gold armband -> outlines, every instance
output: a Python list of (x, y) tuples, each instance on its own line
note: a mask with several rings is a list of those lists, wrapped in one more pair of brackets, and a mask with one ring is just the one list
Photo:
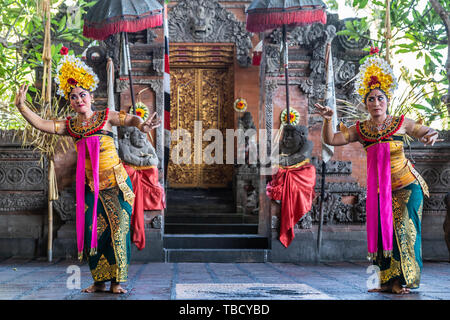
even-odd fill
[(340, 122), (339, 126), (340, 130), (342, 133), (347, 143), (348, 141), (349, 143), (350, 136), (348, 128), (347, 128), (343, 122)]
[(54, 132), (56, 135), (59, 131), (61, 125), (57, 120), (53, 119), (54, 127)]
[(127, 112), (125, 110), (121, 110), (119, 113), (119, 120), (120, 126), (124, 126), (127, 115)]

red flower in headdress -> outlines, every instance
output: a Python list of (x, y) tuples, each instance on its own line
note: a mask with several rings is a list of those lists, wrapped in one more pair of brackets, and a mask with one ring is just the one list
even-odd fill
[(69, 78), (67, 81), (68, 84), (71, 85), (77, 85), (78, 81), (72, 78)]
[(368, 84), (368, 86), (369, 88), (374, 85), (379, 84), (381, 84), (377, 76), (371, 76), (370, 80)]
[(60, 54), (63, 55), (67, 55), (69, 51), (69, 49), (67, 47), (63, 46), (60, 50)]
[(377, 47), (371, 47), (370, 50), (370, 55), (376, 54), (379, 53), (379, 48)]

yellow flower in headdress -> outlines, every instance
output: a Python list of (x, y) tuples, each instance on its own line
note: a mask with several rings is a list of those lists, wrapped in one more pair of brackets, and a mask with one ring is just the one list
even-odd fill
[(361, 98), (362, 101), (370, 91), (376, 88), (380, 89), (391, 99), (396, 88), (397, 88), (398, 84), (392, 69), (387, 61), (377, 56), (370, 56), (364, 63), (360, 68), (355, 84), (356, 92)]
[(71, 90), (75, 87), (81, 87), (92, 92), (96, 89), (99, 82), (98, 78), (94, 71), (82, 61), (78, 58), (72, 55), (65, 55), (60, 61), (56, 71), (58, 75), (55, 77), (55, 81), (58, 86), (57, 90), (57, 94), (61, 96), (65, 97), (66, 100), (69, 100), (69, 94)]

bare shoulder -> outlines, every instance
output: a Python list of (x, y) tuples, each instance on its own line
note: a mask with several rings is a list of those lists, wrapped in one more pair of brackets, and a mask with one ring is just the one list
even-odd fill
[(349, 143), (351, 142), (355, 142), (360, 141), (360, 139), (357, 128), (357, 124), (354, 124), (349, 127), (348, 126), (349, 139)]
[(118, 112), (114, 110), (109, 110), (108, 113), (108, 124), (112, 125), (113, 126), (117, 126), (119, 123), (119, 112)]

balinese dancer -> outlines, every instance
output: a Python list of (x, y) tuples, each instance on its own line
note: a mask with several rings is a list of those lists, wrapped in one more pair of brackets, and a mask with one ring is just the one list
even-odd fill
[(330, 108), (316, 104), (319, 113), (324, 118), (323, 129), (323, 141), (330, 145), (339, 146), (358, 141), (364, 146), (367, 157), (367, 190), (366, 213), (368, 256), (379, 269), (380, 287), (369, 291), (382, 291), (402, 294), (410, 292), (409, 288), (418, 288), (422, 269), (421, 226), (423, 195), (429, 196), (426, 183), (405, 156), (403, 142), (406, 135), (413, 136), (426, 145), (433, 145), (437, 140), (438, 132), (404, 116), (393, 116), (388, 114), (388, 104), (397, 86), (396, 79), (389, 64), (379, 56), (370, 56), (362, 66), (356, 80), (356, 91), (361, 98), (370, 116), (368, 120), (360, 121), (348, 128), (341, 123), (339, 132), (335, 133), (331, 120), (333, 112)]
[(120, 284), (127, 281), (131, 250), (130, 233), (130, 222), (134, 198), (131, 182), (117, 154), (112, 133), (112, 126), (134, 126), (143, 132), (148, 132), (161, 124), (155, 112), (145, 123), (137, 116), (121, 112), (111, 111), (107, 108), (102, 111), (93, 111), (92, 105), (93, 99), (92, 93), (98, 85), (98, 78), (91, 68), (75, 56), (65, 55), (58, 66), (55, 81), (58, 87), (57, 93), (68, 101), (76, 116), (61, 120), (46, 120), (41, 118), (26, 106), (25, 101), (28, 85), (22, 85), (16, 97), (15, 104), (23, 116), (33, 127), (46, 133), (73, 136), (77, 153), (76, 184), (76, 222), (78, 257), (82, 261), (84, 249), (87, 254), (88, 263), (94, 283), (82, 292), (106, 291), (106, 282), (111, 282), (110, 293), (127, 293)]

